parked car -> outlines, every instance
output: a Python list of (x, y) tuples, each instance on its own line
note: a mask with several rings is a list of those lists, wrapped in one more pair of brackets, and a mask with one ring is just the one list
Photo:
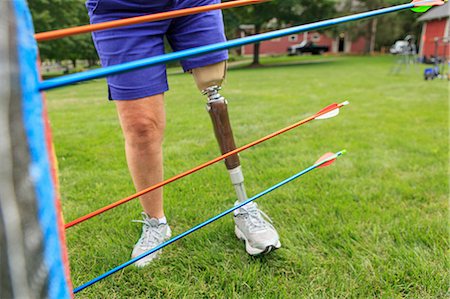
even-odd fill
[(291, 46), (287, 49), (288, 53), (288, 55), (292, 56), (293, 55), (300, 55), (306, 53), (310, 53), (313, 55), (319, 55), (329, 51), (329, 47), (327, 46), (323, 46), (315, 45), (313, 42), (309, 41), (302, 41), (300, 44)]

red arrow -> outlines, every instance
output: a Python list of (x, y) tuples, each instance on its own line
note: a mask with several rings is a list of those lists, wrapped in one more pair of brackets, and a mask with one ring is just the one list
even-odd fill
[(236, 154), (270, 139), (300, 126), (313, 120), (318, 119), (325, 115), (337, 115), (341, 107), (345, 106), (349, 103), (346, 101), (339, 104), (334, 103), (328, 106), (311, 116), (285, 128), (257, 140), (234, 150), (186, 171), (179, 174), (131, 195), (118, 201), (69, 222), (64, 225), (66, 229), (107, 211), (134, 199), (142, 195), (164, 186), (179, 179), (196, 172), (219, 161)]

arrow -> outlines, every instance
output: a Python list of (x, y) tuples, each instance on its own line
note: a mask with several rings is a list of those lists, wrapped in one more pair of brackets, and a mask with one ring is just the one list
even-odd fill
[(231, 8), (236, 7), (266, 2), (271, 0), (237, 0), (222, 3), (188, 8), (172, 11), (158, 13), (154, 14), (111, 21), (68, 28), (38, 33), (34, 36), (37, 41), (43, 41), (50, 40), (86, 33), (109, 29), (126, 26), (148, 22), (152, 22), (186, 16), (214, 10)]
[(319, 120), (328, 119), (336, 116), (339, 114), (340, 110), (339, 108), (343, 106), (350, 104), (348, 103), (350, 102), (346, 101), (340, 104), (332, 104), (319, 111), (317, 114), (318, 115), (315, 119)]
[[(220, 9), (225, 9), (266, 2), (271, 0), (236, 0), (217, 4), (201, 6), (176, 10), (141, 16), (93, 24), (84, 25), (80, 26), (37, 33), (34, 36), (37, 41), (45, 41), (92, 32), (109, 29), (126, 26), (175, 18)], [(412, 10), (416, 12), (425, 12), (433, 6), (442, 5), (444, 1), (429, 0), (430, 3), (419, 3)], [(424, 2), (424, 0), (413, 0), (413, 2)]]
[(430, 0), (426, 1), (422, 0), (413, 0), (412, 3), (413, 5), (414, 3), (414, 8), (411, 9), (412, 11), (420, 13), (423, 13), (427, 11), (431, 8), (435, 6), (438, 6), (443, 5), (443, 4), (448, 1)]
[(425, 3), (430, 4), (430, 0), (404, 4), (357, 14), (326, 20), (313, 23), (274, 31), (246, 37), (209, 45), (193, 48), (161, 55), (97, 69), (69, 75), (43, 81), (39, 84), (38, 89), (41, 91), (53, 89), (59, 87), (70, 85), (75, 83), (94, 79), (148, 67), (197, 56), (204, 54), (232, 48), (259, 42), (297, 33), (315, 30), (347, 22), (359, 20), (413, 8), (418, 5)]
[(117, 272), (143, 258), (165, 247), (194, 232), (234, 211), (255, 200), (294, 180), (311, 171), (317, 168), (328, 166), (334, 162), (339, 156), (343, 155), (347, 151), (343, 150), (334, 154), (332, 153), (328, 153), (321, 157), (315, 164), (282, 181), (237, 205), (203, 222), (180, 234), (144, 253), (118, 266), (74, 289), (74, 294)]
[[(330, 165), (336, 161), (336, 156), (334, 153), (328, 152), (318, 159), (315, 163), (315, 165), (319, 165), (318, 168), (324, 168)], [(345, 149), (343, 152), (345, 153)]]
[(179, 174), (131, 195), (83, 216), (76, 219), (65, 224), (65, 229), (69, 228), (73, 226), (105, 212), (145, 194), (168, 184), (200, 170), (204, 168), (245, 150), (249, 148), (257, 145), (274, 137), (282, 134), (300, 126), (306, 123), (316, 119), (320, 120), (322, 116), (335, 114), (338, 115), (340, 108), (350, 103), (346, 101), (339, 104), (334, 103), (328, 106), (311, 116), (285, 128), (268, 135), (248, 144), (227, 153)]

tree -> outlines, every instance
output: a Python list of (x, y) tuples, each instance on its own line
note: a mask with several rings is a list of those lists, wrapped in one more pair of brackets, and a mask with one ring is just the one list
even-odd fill
[[(33, 19), (34, 26), (36, 32), (40, 32), (70, 27), (89, 23), (88, 15), (84, 4), (84, 0), (33, 0), (28, 2)], [(97, 55), (90, 35), (86, 34), (78, 36), (70, 37), (49, 41), (44, 41), (39, 43), (39, 48), (41, 59), (50, 59), (61, 60), (70, 59), (76, 67), (76, 59), (98, 60)]]
[[(380, 18), (378, 24), (377, 29), (377, 33), (375, 41), (375, 49), (379, 50), (382, 47), (388, 46), (392, 45), (395, 41), (400, 39), (404, 39), (406, 35), (413, 35), (417, 38), (420, 34), (421, 25), (417, 22), (417, 18), (421, 16), (421, 14), (410, 11), (404, 11), (394, 14), (387, 15)], [(392, 5), (404, 3), (401, 1), (388, 1), (385, 3)]]
[[(317, 0), (313, 1), (307, 0), (273, 0), (266, 3), (243, 7), (225, 12), (223, 14), (232, 13), (239, 18), (240, 24), (250, 24), (254, 25), (256, 35), (269, 29), (272, 30), (290, 25), (299, 25), (314, 21), (321, 17), (321, 19), (333, 16), (335, 12), (335, 4), (333, 0)], [(259, 46), (259, 42), (254, 45), (253, 65), (259, 65), (259, 59), (260, 55)]]
[[(381, 47), (390, 45), (399, 39), (403, 39), (407, 34), (418, 35), (419, 29), (415, 19), (420, 15), (412, 12), (400, 12), (402, 13), (391, 14), (374, 18), (368, 20), (340, 26), (340, 28), (345, 28), (352, 36), (355, 39), (361, 36), (365, 36), (367, 40), (366, 53), (372, 53), (376, 50), (379, 50)], [(403, 1), (399, 0), (348, 0), (340, 3), (339, 11), (341, 14), (356, 13), (364, 11), (373, 10), (381, 8), (404, 3)]]

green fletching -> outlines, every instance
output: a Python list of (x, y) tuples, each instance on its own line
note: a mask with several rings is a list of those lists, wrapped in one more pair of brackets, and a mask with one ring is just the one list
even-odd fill
[(432, 6), (417, 6), (419, 7), (415, 7), (410, 10), (414, 11), (412, 12), (423, 13), (429, 10)]

